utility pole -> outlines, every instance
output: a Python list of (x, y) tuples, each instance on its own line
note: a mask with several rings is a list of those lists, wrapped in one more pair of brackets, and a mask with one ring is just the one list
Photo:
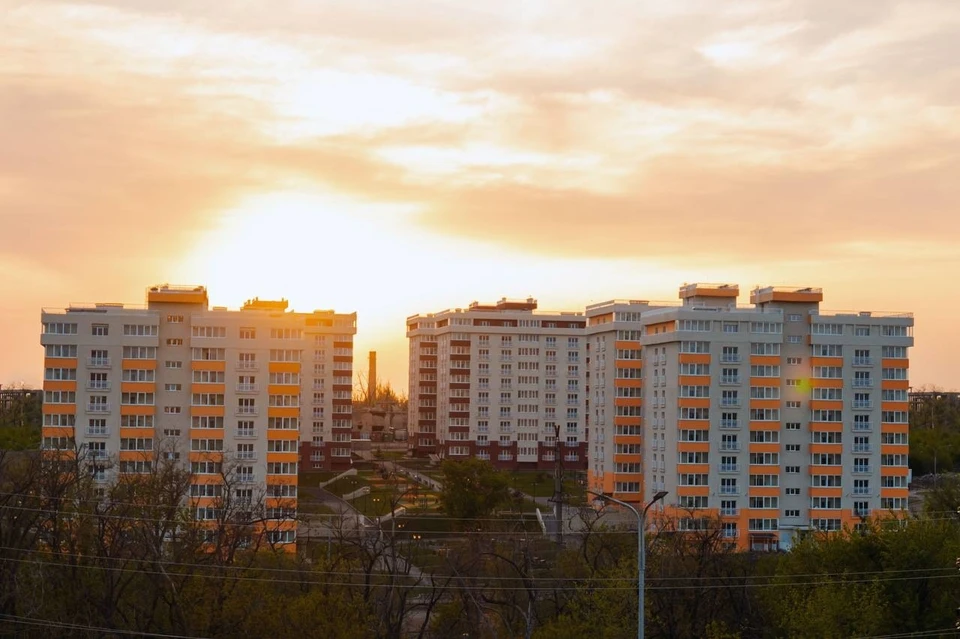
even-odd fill
[(564, 497), (563, 488), (563, 465), (562, 446), (560, 438), (560, 427), (559, 422), (554, 425), (555, 431), (555, 449), (554, 472), (554, 492), (553, 497), (549, 500), (554, 503), (554, 514), (557, 524), (556, 541), (561, 546), (563, 542), (563, 501)]

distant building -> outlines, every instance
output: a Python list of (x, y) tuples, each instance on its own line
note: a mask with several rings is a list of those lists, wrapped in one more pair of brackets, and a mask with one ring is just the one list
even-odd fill
[(540, 312), (534, 299), (515, 301), (502, 299), (494, 305), (474, 303), (468, 307), (412, 316), (407, 319), (410, 359), (409, 439), (411, 448), (421, 454), (433, 454), (452, 459), (478, 457), (506, 469), (553, 469), (558, 439), (565, 469), (585, 470), (586, 434), (584, 418), (586, 397), (584, 336), (585, 318), (581, 312)]
[(0, 385), (0, 425), (26, 425), (30, 415), (34, 413), (39, 414), (42, 405), (43, 391), (38, 389), (18, 388), (4, 388)]
[[(98, 304), (43, 311), (44, 380), (43, 445), (47, 449), (85, 447), (96, 478), (107, 481), (119, 474), (148, 472), (161, 453), (189, 463), (199, 486), (216, 483), (221, 461), (231, 459), (242, 482), (264, 489), (270, 506), (296, 509), (298, 460), (314, 468), (347, 468), (351, 462), (352, 371), (353, 337), (356, 332), (356, 315), (331, 312), (289, 313), (287, 302), (252, 299), (238, 311), (209, 306), (205, 287), (160, 285), (148, 289), (146, 307)], [(295, 541), (296, 522), (288, 518), (267, 525), (273, 542), (287, 543)], [(210, 498), (194, 497), (190, 502), (200, 512)]]

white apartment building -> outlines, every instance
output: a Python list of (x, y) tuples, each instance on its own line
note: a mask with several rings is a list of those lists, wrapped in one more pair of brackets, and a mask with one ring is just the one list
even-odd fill
[(411, 446), (420, 453), (456, 459), (474, 456), (492, 461), (497, 467), (515, 469), (554, 468), (558, 446), (565, 469), (585, 469), (586, 433), (584, 422), (586, 375), (584, 337), (585, 317), (579, 312), (539, 312), (536, 300), (510, 301), (503, 299), (493, 305), (472, 304), (468, 307), (412, 316), (407, 319), (410, 358), (409, 373), (410, 398), (409, 426)]
[(300, 462), (310, 469), (348, 468), (351, 462), (352, 368), (356, 314), (287, 312), (287, 301), (250, 300), (238, 311), (209, 306), (205, 287), (163, 285), (149, 288), (144, 308), (114, 304), (75, 305), (65, 309), (43, 309), (41, 342), (45, 350), (43, 446), (49, 450), (82, 447), (97, 479), (108, 482), (123, 474), (150, 472), (160, 456), (182, 461), (195, 474), (191, 502), (202, 519), (216, 490), (203, 487), (222, 483), (227, 472), (248, 490), (262, 491), (268, 511), (283, 514), (266, 527), (273, 543), (293, 543), (296, 535), (295, 513)]
[(680, 288), (681, 305), (635, 301), (602, 303), (586, 308), (590, 381), (589, 398), (590, 441), (588, 481), (591, 488), (641, 505), (658, 491), (669, 491), (664, 503), (682, 528), (703, 525), (703, 518), (720, 518), (724, 535), (744, 548), (768, 549), (789, 547), (795, 535), (808, 530), (836, 530), (861, 523), (865, 517), (896, 515), (907, 509), (908, 459), (908, 350), (912, 345), (912, 315), (868, 312), (830, 313), (820, 310), (821, 289), (769, 287), (752, 290), (750, 307), (737, 306), (737, 285), (690, 284)]

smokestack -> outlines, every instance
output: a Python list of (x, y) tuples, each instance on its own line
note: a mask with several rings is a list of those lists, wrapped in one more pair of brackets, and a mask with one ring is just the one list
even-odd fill
[(370, 403), (374, 403), (376, 401), (377, 389), (377, 362), (376, 360), (377, 356), (376, 351), (370, 351), (369, 354), (368, 391)]

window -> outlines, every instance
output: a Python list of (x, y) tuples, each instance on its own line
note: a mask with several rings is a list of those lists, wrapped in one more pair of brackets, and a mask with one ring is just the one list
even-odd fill
[(774, 334), (782, 334), (783, 324), (779, 322), (751, 322), (751, 333)]
[(723, 322), (722, 329), (724, 333), (735, 333), (739, 332), (739, 322)]
[(226, 338), (226, 327), (220, 326), (200, 326), (194, 325), (192, 328), (192, 337), (205, 338)]
[(169, 360), (165, 362), (165, 368), (170, 369), (182, 369), (183, 361), (169, 361)]
[(123, 327), (123, 336), (157, 336), (158, 332), (158, 325), (126, 324), (125, 324)]
[(827, 323), (814, 323), (811, 327), (811, 331), (813, 335), (843, 335), (843, 324)]
[(774, 365), (753, 365), (751, 368), (751, 377), (780, 377), (780, 366)]
[(78, 325), (75, 323), (59, 322), (48, 322), (43, 324), (43, 330), (44, 334), (69, 335), (76, 335)]
[(750, 443), (779, 443), (780, 440), (778, 431), (772, 430), (768, 430), (764, 431), (750, 431)]
[(711, 330), (711, 320), (695, 320), (685, 319), (683, 320), (677, 320), (677, 325), (676, 330), (683, 331), (707, 332)]
[(156, 347), (150, 346), (124, 346), (122, 356), (125, 359), (156, 359)]
[(44, 355), (52, 359), (68, 358), (72, 359), (77, 356), (77, 344), (48, 344), (43, 347)]
[(753, 343), (751, 346), (751, 354), (756, 355), (769, 356), (780, 355), (781, 351), (781, 344), (777, 343)]
[(814, 344), (812, 347), (812, 353), (814, 357), (842, 357), (843, 353), (843, 349), (842, 345), (828, 344)]
[(93, 324), (91, 327), (91, 332), (93, 336), (107, 336), (109, 333), (109, 325), (105, 324)]
[(256, 328), (252, 327), (241, 327), (239, 333), (240, 339), (256, 339)]
[(781, 395), (780, 391), (781, 389), (777, 386), (751, 386), (750, 391), (750, 395), (751, 399), (780, 399)]
[(788, 357), (786, 360), (787, 365), (798, 365), (802, 364), (802, 358), (796, 357)]

